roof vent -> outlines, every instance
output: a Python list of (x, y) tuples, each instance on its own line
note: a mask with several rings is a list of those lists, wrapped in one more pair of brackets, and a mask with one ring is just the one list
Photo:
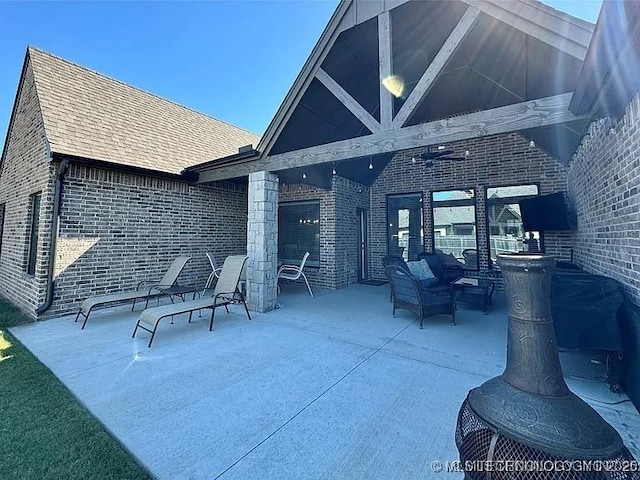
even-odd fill
[(251, 144), (243, 146), (242, 146), (238, 148), (238, 153), (244, 153), (253, 152), (253, 145)]

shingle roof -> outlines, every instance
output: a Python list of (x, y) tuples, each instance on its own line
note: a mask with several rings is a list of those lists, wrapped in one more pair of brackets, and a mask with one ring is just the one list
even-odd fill
[(475, 208), (472, 206), (459, 206), (455, 207), (439, 207), (434, 210), (434, 224), (436, 228), (451, 225), (470, 224), (474, 224), (476, 220), (475, 213)]
[(250, 144), (257, 145), (260, 136), (133, 87), (30, 46), (28, 54), (43, 115), (46, 133), (52, 152), (111, 162), (119, 164), (177, 174), (189, 166), (237, 153), (239, 147)]

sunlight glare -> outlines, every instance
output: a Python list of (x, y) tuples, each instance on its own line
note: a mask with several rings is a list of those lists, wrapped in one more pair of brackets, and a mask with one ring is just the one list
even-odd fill
[(58, 237), (58, 251), (55, 262), (55, 267), (54, 278), (58, 278), (62, 273), (84, 255), (95, 245), (100, 241), (99, 237), (86, 238), (66, 237)]
[(119, 378), (126, 374), (129, 369), (137, 362), (141, 362), (156, 359), (161, 357), (155, 357), (145, 356), (141, 355), (138, 349), (138, 344), (137, 339), (134, 339), (132, 358), (130, 362), (125, 366), (118, 376)]
[(5, 356), (3, 351), (8, 349), (12, 346), (11, 342), (8, 341), (3, 334), (3, 333), (0, 329), (0, 362), (8, 359), (13, 358), (13, 355)]
[(391, 94), (398, 98), (402, 97), (404, 93), (405, 89), (405, 84), (403, 78), (398, 75), (393, 75), (383, 79), (382, 84)]

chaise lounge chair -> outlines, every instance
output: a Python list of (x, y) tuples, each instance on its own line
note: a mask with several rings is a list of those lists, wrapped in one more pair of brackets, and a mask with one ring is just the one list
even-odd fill
[(246, 311), (248, 319), (252, 320), (243, 294), (238, 287), (243, 268), (248, 257), (240, 255), (238, 256), (230, 256), (225, 259), (219, 278), (212, 293), (209, 289), (200, 299), (150, 308), (146, 309), (141, 313), (131, 338), (135, 338), (138, 327), (151, 333), (148, 347), (150, 347), (156, 334), (159, 322), (164, 318), (178, 314), (189, 313), (189, 324), (194, 311), (208, 308), (212, 309), (209, 331), (213, 329), (215, 309), (220, 306), (224, 306), (228, 313), (227, 305), (234, 304), (243, 304)]
[(156, 284), (144, 287), (145, 282), (140, 283), (135, 291), (131, 291), (111, 294), (101, 295), (87, 298), (81, 305), (75, 320), (76, 323), (81, 315), (85, 318), (81, 328), (84, 329), (93, 308), (97, 306), (117, 302), (121, 302), (133, 299), (132, 312), (138, 299), (146, 299), (145, 304), (145, 308), (147, 307), (149, 298), (165, 295), (181, 295), (184, 291), (175, 290), (175, 283), (178, 277), (191, 257), (187, 256), (179, 256), (173, 262), (161, 280)]

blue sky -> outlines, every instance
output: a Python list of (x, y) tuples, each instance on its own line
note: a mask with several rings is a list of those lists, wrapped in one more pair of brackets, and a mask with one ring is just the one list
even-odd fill
[[(262, 134), (298, 73), (337, 5), (337, 0), (161, 2), (5, 2), (0, 0), (0, 140), (4, 140), (27, 45), (33, 45), (84, 66), (254, 132)], [(543, 2), (594, 23), (602, 1), (563, 0)]]

